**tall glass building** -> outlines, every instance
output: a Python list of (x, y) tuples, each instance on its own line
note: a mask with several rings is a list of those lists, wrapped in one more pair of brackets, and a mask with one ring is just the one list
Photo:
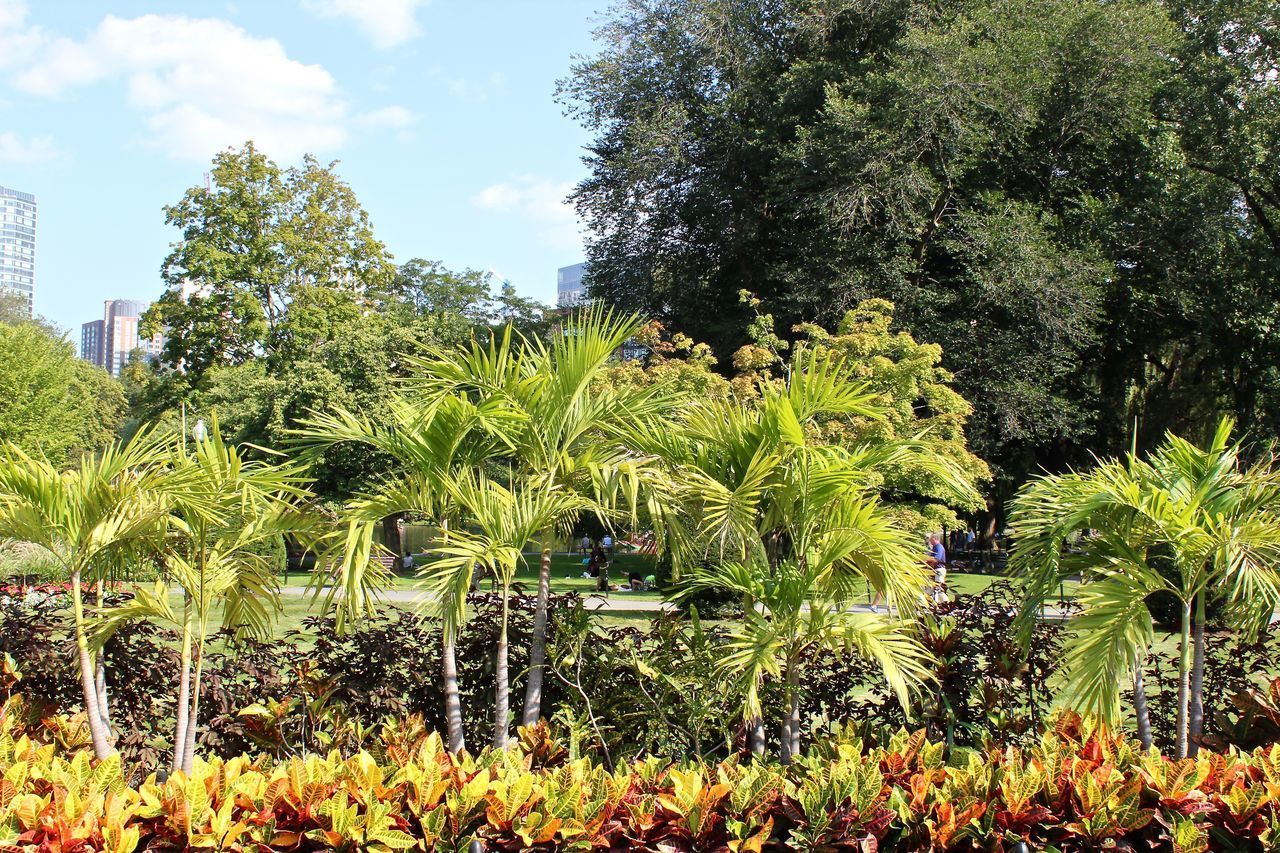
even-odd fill
[(0, 289), (17, 294), (25, 298), (28, 315), (32, 313), (35, 278), (35, 234), (37, 215), (36, 199), (34, 195), (0, 186)]
[(558, 308), (570, 308), (587, 302), (583, 280), (586, 264), (584, 262), (557, 269), (557, 298), (556, 303)]

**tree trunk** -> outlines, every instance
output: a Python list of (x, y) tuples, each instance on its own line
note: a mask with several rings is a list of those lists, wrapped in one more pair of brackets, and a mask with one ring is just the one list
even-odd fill
[(180, 654), (180, 671), (179, 692), (176, 710), (176, 721), (173, 752), (170, 768), (172, 772), (181, 770), (186, 747), (186, 733), (190, 708), (191, 662), (192, 649), (191, 622), (191, 604), (190, 595), (184, 591), (184, 617), (182, 643)]
[[(95, 661), (95, 686), (98, 703), (98, 715), (111, 742), (115, 742), (115, 734), (112, 728), (110, 711), (104, 648), (94, 655)], [(97, 608), (100, 613), (105, 605), (103, 580), (99, 579), (96, 583), (96, 590)]]
[(1144, 749), (1150, 749), (1153, 742), (1144, 678), (1144, 662), (1139, 655), (1135, 660), (1133, 695), (1133, 701), (1139, 739)]
[[(792, 735), (791, 727), (792, 723), (790, 713), (784, 713), (781, 726), (781, 738), (780, 763), (785, 766), (790, 764), (792, 757), (791, 753)], [(789, 710), (792, 697), (789, 688), (784, 694), (784, 699)]]
[(786, 706), (782, 728), (781, 760), (783, 764), (790, 764), (799, 756), (800, 736), (800, 727), (799, 678), (798, 665), (793, 661), (788, 661), (785, 674), (786, 686), (784, 693)]
[(1203, 684), (1205, 659), (1205, 631), (1206, 613), (1205, 594), (1203, 590), (1197, 597), (1193, 625), (1193, 659), (1190, 680), (1190, 688), (1188, 726), (1188, 755), (1193, 756), (1198, 753), (1198, 740), (1203, 733)]
[(403, 514), (394, 514), (383, 517), (382, 524), (384, 547), (391, 552), (396, 559), (396, 565), (399, 566), (399, 561), (403, 554), (402, 539), (399, 524)]
[(508, 664), (508, 629), (509, 607), (509, 589), (504, 589), (501, 621), (495, 663), (495, 700), (493, 745), (498, 748), (505, 748), (508, 740), (509, 697)]
[(445, 710), (448, 738), (448, 748), (451, 753), (458, 754), (465, 750), (465, 742), (458, 684), (456, 653), (456, 640), (445, 640), (443, 644), (442, 656), (445, 698)]
[(791, 733), (791, 752), (793, 761), (801, 756), (801, 715), (800, 702), (801, 694), (799, 664), (793, 664), (789, 672), (789, 676), (792, 682), (791, 687), (791, 704), (789, 708)]
[(1180, 646), (1178, 702), (1176, 725), (1176, 758), (1187, 758), (1190, 679), (1190, 672), (1192, 660), (1191, 623), (1191, 602), (1184, 602), (1183, 605)]
[(545, 667), (549, 597), (549, 585), (551, 566), (551, 552), (548, 535), (544, 540), (544, 546), (542, 552), (535, 612), (530, 651), (530, 660), (522, 723), (527, 726), (536, 724), (541, 716), (541, 700)]
[(757, 717), (747, 721), (747, 726), (749, 734), (749, 741), (751, 752), (758, 756), (763, 756), (765, 752), (766, 739), (765, 738), (765, 728), (762, 718)]
[(188, 774), (192, 773), (199, 725), (199, 710), (203, 663), (203, 640), (196, 643), (194, 652), (195, 666), (194, 675), (190, 689), (191, 697), (190, 709), (187, 723), (185, 745), (181, 770)]
[(81, 573), (77, 570), (71, 574), (71, 589), (74, 623), (74, 632), (79, 664), (83, 700), (90, 733), (96, 757), (102, 759), (112, 756), (116, 751), (111, 743), (108, 731), (103, 722), (98, 705), (98, 695), (93, 657), (90, 652), (85, 627), (84, 609), (81, 588)]

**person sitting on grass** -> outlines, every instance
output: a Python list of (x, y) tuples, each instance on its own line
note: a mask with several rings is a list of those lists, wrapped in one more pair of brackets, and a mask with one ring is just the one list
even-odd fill
[(605, 553), (603, 549), (597, 546), (592, 553), (587, 564), (587, 573), (592, 577), (599, 577), (608, 561)]

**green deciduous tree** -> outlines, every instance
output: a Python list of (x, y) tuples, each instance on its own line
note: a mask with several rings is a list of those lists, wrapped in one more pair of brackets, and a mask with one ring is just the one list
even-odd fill
[(654, 316), (726, 354), (745, 341), (750, 312), (736, 300), (741, 288), (757, 294), (785, 331), (801, 320), (830, 325), (868, 296), (892, 300), (898, 321), (918, 340), (938, 343), (959, 392), (975, 406), (968, 430), (974, 451), (993, 465), (997, 495), (1006, 497), (1032, 471), (1088, 462), (1088, 450), (1122, 453), (1134, 415), (1154, 442), (1169, 427), (1207, 438), (1224, 407), (1246, 422), (1277, 423), (1280, 280), (1277, 64), (1274, 5), (1256, 0), (1130, 0), (1114, 4), (1070, 0), (860, 3), (841, 0), (644, 0), (617, 7), (598, 32), (599, 53), (580, 62), (560, 90), (570, 110), (593, 135), (587, 176), (574, 196), (594, 235), (588, 247), (588, 283), (598, 297)]
[(300, 166), (283, 170), (249, 142), (238, 150), (226, 150), (215, 157), (208, 185), (189, 188), (181, 201), (166, 208), (166, 222), (181, 229), (183, 235), (166, 258), (161, 271), (168, 289), (143, 318), (145, 329), (166, 332), (165, 362), (181, 366), (193, 382), (213, 366), (242, 363), (260, 354), (270, 357), (306, 343), (298, 340), (299, 326), (288, 322), (294, 301), (322, 301), (332, 308), (342, 293), (355, 305), (391, 284), (394, 270), (385, 247), (374, 237), (370, 221), (350, 187), (335, 174), (335, 164), (323, 165), (308, 155)]
[(65, 464), (81, 453), (98, 450), (113, 439), (124, 420), (124, 395), (120, 385), (102, 370), (76, 358), (69, 343), (41, 324), (29, 322), (0, 325), (0, 439), (11, 442), (31, 453), (42, 455), (57, 465)]

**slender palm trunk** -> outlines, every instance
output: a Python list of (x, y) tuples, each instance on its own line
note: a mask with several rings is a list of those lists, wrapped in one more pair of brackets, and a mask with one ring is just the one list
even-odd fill
[[(445, 710), (448, 739), (448, 748), (451, 753), (458, 754), (466, 750), (459, 690), (456, 651), (456, 634), (451, 637), (446, 630), (443, 635), (442, 656), (445, 698)], [(447, 544), (449, 537), (449, 518), (442, 518), (440, 522), (442, 542)], [(473, 572), (471, 586), (474, 591), (477, 578)]]
[(107, 728), (103, 724), (98, 705), (98, 695), (93, 657), (90, 653), (85, 625), (84, 608), (81, 587), (81, 576), (78, 570), (71, 573), (71, 589), (74, 623), (74, 636), (77, 649), (84, 706), (96, 757), (100, 759), (108, 757), (115, 753)]
[(495, 702), (493, 743), (496, 748), (505, 748), (508, 740), (509, 697), (508, 666), (508, 631), (509, 609), (509, 588), (504, 588), (501, 621), (495, 663)]
[(194, 651), (194, 675), (191, 686), (191, 697), (190, 708), (185, 736), (185, 744), (181, 769), (189, 775), (193, 769), (199, 723), (199, 710), (203, 663), (203, 640), (195, 642)]
[(445, 695), (445, 713), (447, 724), (448, 748), (451, 753), (457, 754), (465, 751), (465, 742), (458, 684), (456, 652), (456, 639), (444, 639), (442, 651), (442, 659)]
[(1144, 662), (1140, 654), (1135, 660), (1133, 691), (1133, 702), (1139, 739), (1144, 749), (1150, 749), (1153, 742), (1149, 712), (1147, 701), (1144, 674)]
[(799, 755), (800, 733), (799, 673), (797, 663), (792, 660), (787, 661), (785, 677), (786, 687), (784, 694), (786, 706), (782, 727), (781, 759), (783, 764), (791, 764)]
[(763, 756), (765, 752), (766, 741), (764, 724), (761, 717), (750, 718), (746, 723), (749, 734), (749, 744), (752, 753), (758, 756)]
[[(112, 729), (107, 681), (105, 655), (105, 648), (95, 653), (95, 686), (98, 702), (98, 715), (110, 739), (114, 743), (115, 735)], [(104, 595), (104, 583), (100, 578), (96, 583), (96, 601), (98, 610), (100, 613), (105, 604)]]
[(1190, 688), (1188, 726), (1188, 755), (1193, 756), (1198, 752), (1198, 741), (1203, 733), (1204, 712), (1203, 707), (1203, 685), (1205, 661), (1205, 631), (1206, 613), (1205, 594), (1203, 590), (1197, 597), (1193, 625), (1193, 659), (1190, 678)]
[(791, 752), (793, 761), (801, 756), (801, 717), (800, 702), (801, 694), (799, 664), (793, 664), (789, 672), (791, 680), (791, 702), (789, 709), (791, 736)]
[(550, 537), (547, 533), (542, 551), (536, 605), (530, 651), (530, 660), (522, 722), (526, 726), (536, 724), (541, 716), (541, 702), (545, 667), (549, 598), (549, 584), (551, 568), (551, 551), (549, 541)]
[(1178, 702), (1176, 728), (1176, 758), (1187, 758), (1190, 680), (1190, 672), (1192, 661), (1191, 620), (1191, 602), (1184, 602), (1183, 606), (1180, 645)]
[(184, 591), (184, 616), (182, 642), (180, 654), (180, 672), (179, 691), (175, 714), (176, 718), (173, 753), (171, 764), (171, 771), (181, 770), (186, 747), (186, 734), (190, 709), (191, 665), (192, 648), (191, 601), (189, 593)]

